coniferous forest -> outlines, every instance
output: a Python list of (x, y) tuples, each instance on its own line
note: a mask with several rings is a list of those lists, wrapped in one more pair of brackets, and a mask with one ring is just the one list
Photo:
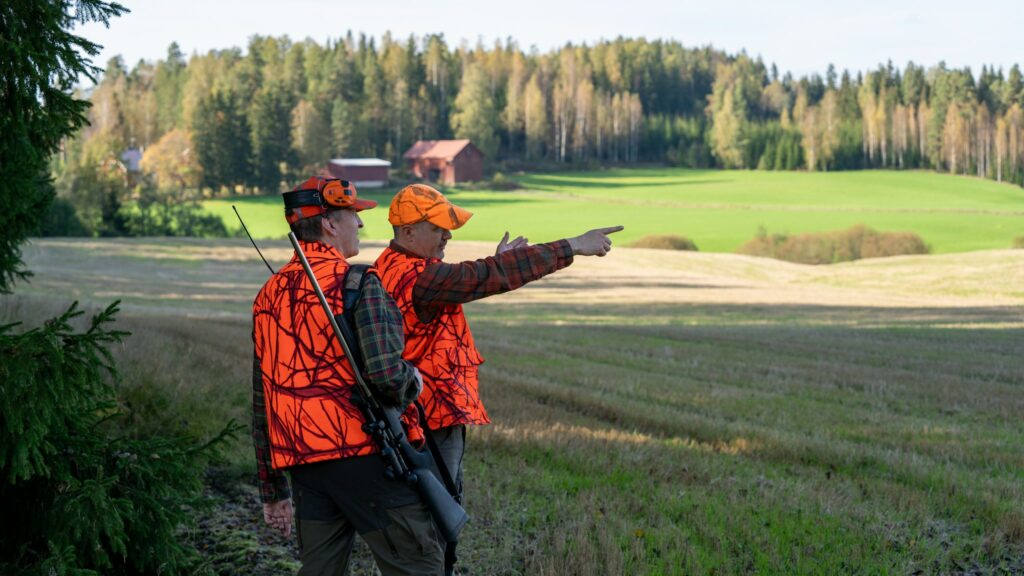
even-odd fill
[(66, 145), (54, 168), (59, 189), (92, 229), (114, 233), (128, 225), (116, 217), (125, 197), (114, 177), (122, 151), (134, 147), (143, 150), (141, 166), (151, 191), (127, 195), (205, 197), (227, 191), (246, 193), (275, 191), (336, 157), (381, 157), (400, 165), (401, 155), (416, 139), (470, 138), (485, 154), (492, 169), (655, 163), (694, 168), (710, 167), (778, 170), (927, 169), (1024, 184), (1024, 82), (1020, 68), (971, 70), (908, 63), (901, 69), (889, 63), (873, 70), (840, 72), (831, 66), (823, 73), (797, 78), (746, 54), (728, 54), (710, 47), (688, 48), (676, 41), (621, 38), (545, 52), (523, 50), (511, 40), (489, 46), (450, 45), (443, 36), (374, 38), (350, 33), (326, 44), (254, 35), (247, 46), (185, 56), (174, 43), (163, 60), (126, 66), (121, 57), (110, 60), (99, 83), (89, 92), (91, 125)]

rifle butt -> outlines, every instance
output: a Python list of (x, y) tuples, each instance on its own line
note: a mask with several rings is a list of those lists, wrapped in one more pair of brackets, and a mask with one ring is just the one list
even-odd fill
[(447, 543), (457, 542), (459, 534), (470, 518), (461, 505), (451, 496), (431, 470), (424, 468), (417, 468), (412, 472), (416, 475), (415, 488), (428, 510), (443, 540)]

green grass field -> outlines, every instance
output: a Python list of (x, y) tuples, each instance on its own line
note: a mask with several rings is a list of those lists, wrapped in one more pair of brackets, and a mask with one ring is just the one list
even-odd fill
[[(791, 234), (841, 229), (862, 223), (880, 230), (917, 232), (938, 253), (1007, 248), (1015, 237), (1024, 235), (1024, 188), (981, 179), (924, 172), (868, 171), (826, 173), (688, 170), (682, 169), (626, 169), (595, 172), (571, 172), (515, 176), (524, 189), (506, 192), (446, 189), (449, 198), (476, 213), (473, 219), (455, 234), (459, 240), (497, 241), (505, 230), (538, 242), (577, 234), (593, 227), (622, 224), (627, 228), (615, 238), (625, 243), (650, 234), (679, 234), (693, 239), (702, 251), (731, 252), (753, 237), (761, 225), (771, 231)], [(240, 228), (230, 206), (235, 202), (257, 238), (282, 238), (287, 232), (279, 197), (248, 198), (206, 201), (205, 208), (223, 217), (230, 228)], [(368, 239), (390, 238), (386, 207), (394, 190), (360, 192), (383, 204), (383, 209), (365, 213), (365, 234)]]
[[(883, 259), (816, 267), (741, 256), (616, 249), (607, 258), (582, 259), (562, 272), (513, 293), (470, 304), (467, 313), (483, 355), (482, 392), (494, 424), (471, 430), (467, 460), (467, 507), (473, 518), (461, 544), (464, 573), (493, 575), (860, 574), (1024, 574), (1024, 306), (1024, 250)], [(25, 248), (26, 261), (37, 277), (0, 302), (0, 322), (23, 317), (38, 322), (73, 298), (100, 304), (124, 297), (123, 327), (135, 332), (117, 351), (125, 395), (143, 429), (213, 431), (230, 418), (248, 422), (251, 299), (267, 274), (246, 241), (139, 240), (37, 240)], [(240, 437), (220, 481), (238, 496), (201, 519), (209, 559), (225, 574), (278, 574), (295, 565), (286, 542), (260, 527), (250, 441)], [(489, 253), (490, 243), (453, 243), (448, 258), (456, 261)], [(277, 266), (289, 255), (284, 242), (267, 241), (267, 257)], [(359, 553), (355, 574), (372, 574), (365, 550)], [(383, 244), (369, 242), (358, 259), (373, 259)]]

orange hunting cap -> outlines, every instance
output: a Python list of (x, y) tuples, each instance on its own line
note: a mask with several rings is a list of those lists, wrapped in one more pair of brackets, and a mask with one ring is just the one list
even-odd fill
[(451, 203), (445, 196), (432, 187), (424, 184), (411, 184), (400, 190), (392, 200), (389, 212), (389, 222), (396, 227), (426, 221), (446, 230), (455, 230), (464, 225), (473, 213)]

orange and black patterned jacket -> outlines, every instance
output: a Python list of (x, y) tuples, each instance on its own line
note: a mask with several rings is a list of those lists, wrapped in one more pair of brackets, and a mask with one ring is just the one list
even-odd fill
[(394, 242), (380, 255), (375, 264), (384, 287), (395, 300), (403, 315), (406, 342), (403, 357), (419, 368), (425, 384), (420, 400), (427, 415), (427, 426), (433, 430), (456, 425), (490, 423), (479, 395), (478, 384), (478, 367), (484, 361), (477, 349), (463, 311), (462, 304), (488, 296), (509, 291), (570, 265), (574, 258), (568, 241), (562, 241), (519, 248), (479, 260), (449, 264), (435, 258), (424, 258), (406, 251)]
[[(269, 482), (270, 473), (261, 459), (260, 434), (266, 434), (270, 464), (275, 470), (313, 462), (372, 454), (377, 451), (372, 439), (361, 429), (365, 419), (353, 403), (355, 380), (352, 367), (344, 355), (296, 255), (265, 284), (255, 299), (253, 336), (255, 353), (254, 378), (258, 378), (263, 385), (254, 390), (254, 405), (265, 404), (265, 425), (254, 418), (254, 434), (262, 482)], [(415, 394), (415, 379), (412, 366), (399, 357), (404, 344), (399, 313), (371, 269), (356, 314), (357, 332), (366, 362), (368, 385), (375, 386), (394, 403), (406, 406)], [(342, 314), (343, 290), (341, 282), (349, 265), (337, 250), (322, 243), (302, 243), (302, 247), (334, 313)], [(416, 440), (420, 435), (410, 432), (411, 439)], [(264, 501), (275, 501), (267, 494)], [(418, 426), (411, 426), (412, 431), (419, 432)]]

